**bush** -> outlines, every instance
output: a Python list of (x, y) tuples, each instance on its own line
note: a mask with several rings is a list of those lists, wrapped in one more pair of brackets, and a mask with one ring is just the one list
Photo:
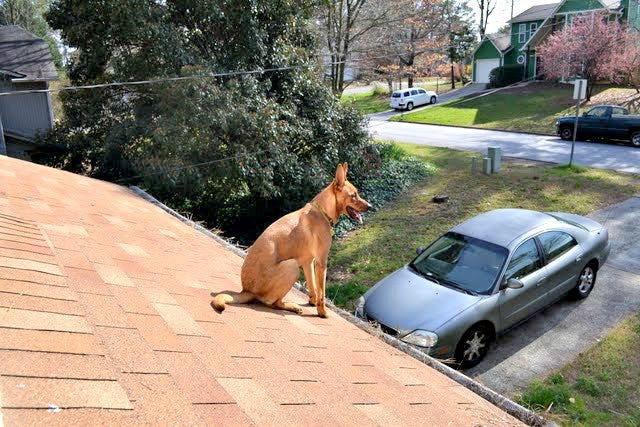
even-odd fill
[[(372, 168), (371, 173), (361, 178), (351, 179), (358, 188), (360, 193), (372, 206), (373, 212), (382, 207), (383, 204), (418, 181), (435, 172), (435, 166), (421, 159), (409, 155), (397, 145), (389, 143), (383, 143), (376, 146), (380, 157), (381, 163), (379, 168)], [(348, 218), (342, 217), (335, 228), (336, 235), (341, 236), (356, 227), (356, 223)], [(368, 214), (364, 214), (365, 219)]]
[(521, 81), (523, 76), (524, 71), (524, 67), (521, 65), (514, 64), (516, 65), (507, 65), (498, 67), (494, 69), (490, 72), (489, 81), (489, 87), (493, 88), (497, 88), (507, 86), (514, 83)]

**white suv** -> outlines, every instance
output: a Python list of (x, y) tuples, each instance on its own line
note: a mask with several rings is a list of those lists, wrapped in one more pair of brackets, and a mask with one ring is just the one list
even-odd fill
[(410, 88), (410, 89), (394, 91), (391, 96), (390, 107), (394, 109), (404, 109), (411, 111), (414, 107), (425, 104), (435, 104), (437, 101), (437, 94), (432, 91), (427, 91), (421, 88)]

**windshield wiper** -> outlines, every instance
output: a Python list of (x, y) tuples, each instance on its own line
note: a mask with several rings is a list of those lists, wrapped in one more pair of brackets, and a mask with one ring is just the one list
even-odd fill
[(436, 283), (436, 284), (441, 285), (441, 283), (431, 271), (424, 272), (416, 267), (413, 263), (410, 263), (409, 266), (415, 272), (421, 276)]
[(452, 281), (444, 279), (441, 279), (442, 281), (445, 285), (464, 292), (470, 295), (477, 296), (478, 294), (476, 292), (463, 287), (460, 285)]

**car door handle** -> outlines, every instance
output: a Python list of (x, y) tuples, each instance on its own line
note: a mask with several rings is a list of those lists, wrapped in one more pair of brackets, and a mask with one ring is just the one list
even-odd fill
[(582, 260), (582, 255), (578, 256), (577, 256), (575, 260), (577, 264), (578, 263)]
[(536, 281), (536, 286), (540, 286), (546, 281), (547, 277), (544, 277), (541, 279), (537, 282)]

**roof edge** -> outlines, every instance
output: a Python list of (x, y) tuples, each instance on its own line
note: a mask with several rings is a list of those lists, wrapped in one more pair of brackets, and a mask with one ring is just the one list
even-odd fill
[[(403, 342), (396, 338), (384, 333), (350, 313), (334, 305), (328, 298), (326, 302), (327, 307), (360, 329), (378, 338), (389, 345), (443, 374), (522, 422), (534, 427), (552, 425), (544, 418), (525, 408), (506, 397), (492, 390), (426, 354)], [(132, 185), (128, 188), (137, 195), (162, 209), (182, 222), (194, 228), (198, 231), (211, 238), (240, 257), (245, 258), (246, 252), (228, 241), (175, 211), (158, 200), (140, 188)], [(306, 286), (296, 282), (294, 285), (296, 289), (306, 294), (308, 293)]]

